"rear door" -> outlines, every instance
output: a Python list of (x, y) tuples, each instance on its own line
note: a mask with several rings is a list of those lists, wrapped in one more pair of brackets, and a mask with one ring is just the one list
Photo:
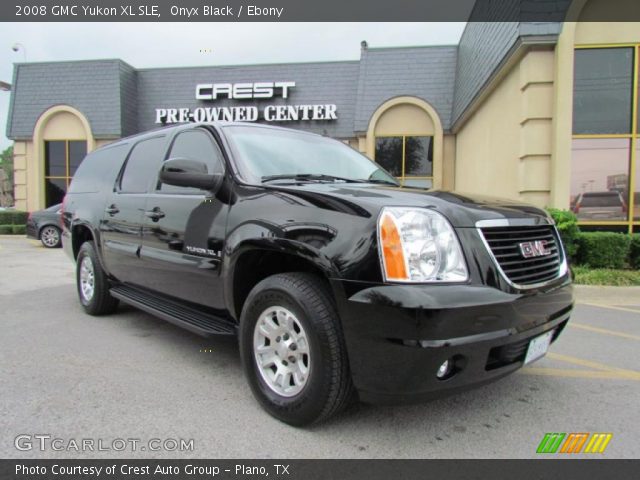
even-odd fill
[(142, 243), (142, 232), (143, 218), (147, 200), (147, 193), (155, 178), (155, 173), (162, 161), (166, 146), (166, 136), (162, 135), (141, 140), (133, 146), (117, 179), (112, 192), (108, 195), (102, 221), (100, 226), (103, 257), (107, 270), (120, 281), (138, 284), (143, 284), (143, 277), (140, 267), (140, 250)]
[[(145, 286), (158, 292), (217, 309), (224, 309), (220, 274), (220, 270), (228, 209), (228, 204), (223, 203), (208, 192), (197, 189), (163, 184), (158, 180), (153, 190), (148, 196), (144, 224), (141, 254)], [(206, 164), (209, 173), (224, 173), (224, 160), (219, 146), (209, 131), (201, 127), (179, 131), (171, 141), (166, 158), (186, 158), (200, 161)]]

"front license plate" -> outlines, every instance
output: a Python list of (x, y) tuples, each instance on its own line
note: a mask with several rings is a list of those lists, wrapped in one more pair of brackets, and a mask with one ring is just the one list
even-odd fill
[(553, 335), (554, 331), (552, 330), (531, 340), (529, 344), (525, 359), (523, 364), (528, 364), (540, 358), (545, 355), (551, 342)]

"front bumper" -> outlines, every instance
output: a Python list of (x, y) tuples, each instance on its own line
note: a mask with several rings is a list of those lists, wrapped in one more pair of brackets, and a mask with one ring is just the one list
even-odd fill
[[(557, 338), (569, 319), (573, 303), (572, 288), (567, 278), (552, 288), (519, 294), (509, 293), (490, 287), (466, 285), (365, 285), (359, 282), (339, 281), (332, 282), (343, 327), (354, 385), (362, 401), (371, 403), (392, 404), (417, 402), (462, 391), (500, 378), (522, 367), (530, 339), (554, 329), (553, 341)], [(454, 374), (443, 381), (435, 376), (438, 368), (447, 359), (454, 359)]]

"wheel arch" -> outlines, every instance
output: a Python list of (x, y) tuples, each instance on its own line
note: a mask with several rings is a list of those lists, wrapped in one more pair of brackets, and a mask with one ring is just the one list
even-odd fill
[[(83, 243), (87, 241), (93, 241), (96, 246), (96, 249), (98, 249), (96, 236), (92, 228), (87, 224), (83, 222), (77, 222), (72, 225), (71, 230), (72, 250), (74, 259), (77, 259), (78, 254)], [(101, 261), (102, 262), (100, 255), (98, 255)]]
[(263, 279), (279, 273), (305, 272), (315, 274), (324, 281), (332, 294), (329, 279), (337, 277), (337, 269), (326, 255), (311, 246), (298, 242), (279, 239), (274, 243), (273, 239), (268, 242), (262, 242), (248, 241), (235, 250), (226, 263), (225, 299), (231, 316), (238, 321), (249, 292)]

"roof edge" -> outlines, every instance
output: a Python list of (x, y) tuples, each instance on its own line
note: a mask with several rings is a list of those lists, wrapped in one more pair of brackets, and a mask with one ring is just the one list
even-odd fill
[(508, 72), (528, 51), (537, 46), (549, 47), (557, 43), (559, 34), (550, 34), (548, 35), (523, 35), (519, 36), (514, 44), (493, 71), (477, 92), (458, 116), (451, 119), (450, 129), (453, 134), (458, 133), (459, 130), (495, 89)]

